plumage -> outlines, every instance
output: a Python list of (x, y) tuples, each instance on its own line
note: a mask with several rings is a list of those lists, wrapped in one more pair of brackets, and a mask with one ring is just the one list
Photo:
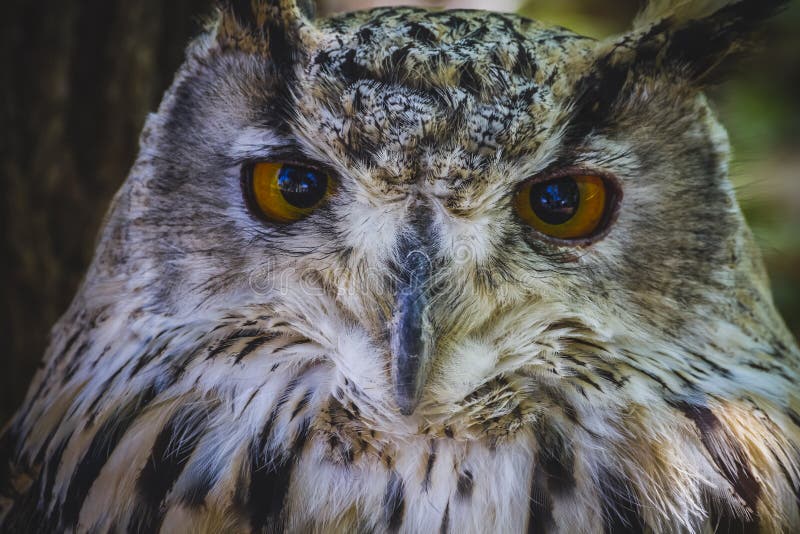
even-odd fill
[[(0, 531), (25, 532), (790, 532), (800, 530), (800, 351), (773, 306), (762, 261), (727, 178), (730, 145), (702, 92), (782, 3), (770, 0), (653, 3), (627, 33), (601, 42), (505, 13), (389, 8), (314, 19), (313, 8), (290, 1), (231, 1), (221, 6), (213, 24), (188, 47), (185, 63), (142, 133), (140, 155), (109, 210), (92, 265), (70, 308), (54, 328), (44, 363), (21, 409), (0, 438)], [(608, 189), (596, 231), (557, 239), (531, 227), (514, 209), (522, 184), (546, 179), (549, 206), (567, 203), (572, 190), (556, 180), (588, 174)], [(291, 222), (266, 220), (251, 197), (252, 167), (266, 161), (302, 165), (280, 180), (333, 179), (332, 194)]]

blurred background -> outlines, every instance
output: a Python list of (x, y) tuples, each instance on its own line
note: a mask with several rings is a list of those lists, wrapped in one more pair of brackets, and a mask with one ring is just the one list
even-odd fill
[[(92, 255), (94, 238), (111, 197), (122, 182), (137, 152), (137, 139), (146, 114), (155, 109), (181, 60), (187, 40), (199, 33), (212, 10), (214, 0), (81, 0), (5, 0), (0, 26), (0, 60), (4, 74), (0, 94), (0, 320), (0, 427), (19, 405), (46, 345), (49, 328), (67, 307)], [(777, 304), (795, 335), (800, 334), (800, 153), (800, 7), (796, 1), (766, 30), (763, 47), (727, 83), (712, 90), (710, 96), (730, 134), (734, 150), (732, 174), (742, 204), (767, 260)], [(517, 12), (599, 38), (624, 30), (640, 6), (637, 0), (462, 0), (443, 3), (419, 1), (405, 3), (440, 8), (465, 7)], [(323, 0), (319, 10), (325, 13), (402, 3), (346, 0)]]

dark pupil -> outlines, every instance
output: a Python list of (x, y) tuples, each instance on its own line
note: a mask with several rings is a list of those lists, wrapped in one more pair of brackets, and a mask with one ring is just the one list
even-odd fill
[(577, 210), (579, 203), (579, 189), (574, 179), (570, 177), (562, 178), (532, 185), (530, 196), (530, 203), (533, 211), (541, 220), (548, 224), (555, 225), (564, 223), (573, 217)]
[(323, 174), (311, 169), (296, 166), (284, 165), (279, 172), (277, 182), (282, 195), (288, 203), (297, 208), (310, 208), (315, 206), (325, 195), (327, 188), (327, 177)]

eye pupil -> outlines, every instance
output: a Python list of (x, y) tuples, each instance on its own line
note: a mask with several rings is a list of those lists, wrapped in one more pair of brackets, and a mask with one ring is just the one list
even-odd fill
[(570, 176), (559, 179), (532, 185), (530, 192), (530, 206), (534, 213), (545, 223), (553, 225), (563, 224), (572, 218), (578, 210), (580, 199), (580, 192), (575, 180)]
[(312, 169), (285, 164), (281, 168), (278, 175), (277, 184), (283, 198), (293, 206), (302, 209), (311, 208), (317, 205), (325, 196), (327, 189), (327, 176)]

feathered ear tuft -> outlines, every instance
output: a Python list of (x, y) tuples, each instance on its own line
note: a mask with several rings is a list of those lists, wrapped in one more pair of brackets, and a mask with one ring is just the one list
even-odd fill
[(742, 3), (740, 0), (651, 0), (646, 3), (633, 22), (634, 29), (640, 29), (647, 28), (660, 21), (668, 19), (675, 24), (680, 24), (692, 20), (705, 19), (721, 9), (733, 4)]
[(312, 26), (310, 21), (314, 18), (314, 5), (312, 0), (225, 0), (219, 7), (220, 14), (217, 25), (216, 39), (221, 48), (238, 50), (249, 53), (256, 53), (269, 57), (278, 62), (291, 59), (295, 51), (302, 47), (302, 43)]
[(703, 85), (716, 81), (725, 70), (722, 65), (752, 49), (755, 35), (766, 20), (775, 15), (789, 0), (652, 0), (634, 21), (634, 30), (612, 41), (610, 53), (612, 62), (643, 66), (653, 65), (659, 68), (677, 67), (696, 84)]
[(654, 0), (635, 20), (633, 30), (623, 35), (599, 43), (590, 69), (577, 82), (573, 121), (573, 131), (579, 136), (590, 130), (600, 128), (608, 119), (616, 103), (623, 101), (626, 89), (635, 80), (655, 75), (671, 74), (700, 89), (720, 79), (727, 70), (725, 66), (738, 56), (752, 49), (755, 34), (764, 21), (786, 4), (788, 0)]

